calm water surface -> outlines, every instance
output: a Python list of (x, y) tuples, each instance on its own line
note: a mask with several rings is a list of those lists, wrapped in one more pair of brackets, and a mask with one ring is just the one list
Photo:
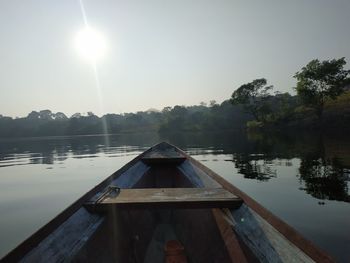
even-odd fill
[(350, 140), (313, 135), (297, 136), (292, 137), (257, 134), (223, 133), (189, 134), (166, 135), (146, 134), (112, 135), (107, 138), (103, 136), (86, 136), (37, 138), (0, 140), (0, 258), (82, 195), (144, 150), (160, 141), (165, 140), (175, 144), (244, 191), (330, 254), (340, 262), (350, 262), (350, 207), (349, 203), (350, 161)]

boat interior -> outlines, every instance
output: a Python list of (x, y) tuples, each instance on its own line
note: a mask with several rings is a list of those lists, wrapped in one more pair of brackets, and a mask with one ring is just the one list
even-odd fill
[(244, 193), (200, 163), (175, 147), (166, 143), (160, 143), (137, 157), (91, 190), (7, 255), (5, 259), (10, 262), (77, 262), (118, 262), (122, 263), (159, 262), (173, 263), (200, 262), (241, 262), (334, 262), (331, 258), (305, 239), (292, 228), (276, 217)]
[[(180, 204), (179, 208), (168, 209), (160, 207), (142, 208), (119, 208), (111, 206), (106, 212), (107, 219), (96, 233), (76, 257), (76, 261), (94, 261), (98, 259), (104, 262), (224, 262), (232, 262), (221, 233), (217, 225), (212, 209), (190, 208), (182, 209)], [(169, 188), (190, 188), (195, 187), (177, 167), (176, 163), (171, 165), (165, 163), (161, 164), (152, 164), (150, 168), (132, 188), (156, 188), (160, 189)]]

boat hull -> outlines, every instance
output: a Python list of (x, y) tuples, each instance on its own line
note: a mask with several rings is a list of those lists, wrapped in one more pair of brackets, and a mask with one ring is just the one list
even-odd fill
[[(164, 262), (166, 254), (164, 248), (167, 242), (175, 239), (182, 243), (189, 262), (334, 262), (329, 256), (303, 237), (296, 231), (247, 195), (218, 175), (179, 149), (167, 143), (160, 143), (134, 159), (86, 194), (2, 259), (5, 262), (65, 262), (76, 261), (93, 262), (97, 259), (107, 262)], [(87, 209), (83, 204), (92, 203), (97, 204), (110, 185), (125, 189), (198, 188), (223, 188), (242, 200), (243, 204), (229, 209), (194, 207), (177, 207), (167, 207), (165, 202), (160, 207), (110, 206), (102, 214)]]

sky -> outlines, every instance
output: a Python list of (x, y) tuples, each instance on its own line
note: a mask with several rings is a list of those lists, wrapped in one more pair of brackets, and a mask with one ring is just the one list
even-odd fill
[[(279, 91), (292, 93), (296, 82), (293, 75), (311, 60), (317, 58), (321, 60), (344, 57), (350, 64), (350, 0), (295, 0), (291, 1), (271, 0), (214, 1), (210, 0), (123, 0), (62, 0), (58, 1), (38, 0), (0, 0), (0, 114), (13, 117), (23, 117), (33, 110), (49, 109), (54, 112), (63, 112), (70, 116), (74, 113), (91, 111), (100, 116), (104, 113), (118, 113), (142, 111), (151, 108), (161, 109), (166, 106), (183, 105), (195, 105), (215, 99), (219, 103), (229, 98), (234, 90), (244, 83), (263, 77)], [(105, 37), (106, 53), (93, 65), (80, 55), (74, 43), (77, 35), (85, 26), (81, 2), (89, 25)]]

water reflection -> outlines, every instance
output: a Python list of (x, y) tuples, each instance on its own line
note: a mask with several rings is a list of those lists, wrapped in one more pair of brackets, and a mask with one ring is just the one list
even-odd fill
[(0, 167), (33, 164), (45, 164), (50, 165), (63, 162), (69, 158), (94, 158), (102, 156), (111, 157), (126, 156), (132, 152), (144, 150), (162, 140), (168, 141), (184, 149), (191, 155), (225, 155), (232, 161), (239, 174), (245, 178), (265, 182), (279, 176), (276, 170), (276, 166), (293, 166), (292, 158), (300, 159), (300, 166), (296, 168), (296, 175), (299, 179), (300, 189), (316, 198), (324, 200), (335, 200), (349, 202), (350, 143), (339, 138), (321, 136), (316, 134), (291, 135), (285, 134), (281, 135), (260, 133), (229, 132), (225, 133), (177, 133), (167, 134), (160, 138), (157, 134), (151, 133), (115, 135), (109, 137), (110, 145), (106, 147), (104, 136), (82, 136), (47, 138), (39, 138), (15, 140), (6, 140), (0, 141)]
[[(269, 134), (267, 139), (265, 134), (251, 135), (249, 139), (258, 143), (262, 149), (276, 157), (283, 158), (289, 158), (294, 157), (300, 159), (300, 164), (297, 176), (299, 178), (301, 186), (300, 189), (305, 191), (309, 194), (318, 199), (325, 200), (333, 200), (349, 202), (349, 189), (348, 185), (350, 180), (349, 167), (350, 151), (348, 143), (340, 138), (328, 137), (322, 134), (308, 133), (306, 134), (299, 134), (296, 136), (283, 134), (283, 136), (273, 135)], [(324, 202), (319, 202), (319, 204), (324, 204)]]
[[(299, 175), (300, 181), (303, 186), (299, 189), (307, 191), (306, 192), (316, 198), (324, 200), (324, 199), (341, 201), (350, 202), (348, 184), (350, 177), (350, 170), (343, 167), (340, 161), (336, 158), (330, 159), (323, 157), (315, 158), (317, 157), (306, 157), (301, 160), (299, 171)], [(321, 205), (325, 203), (320, 202)]]
[(232, 161), (239, 174), (243, 175), (244, 178), (267, 182), (272, 178), (278, 177), (275, 166), (284, 166), (288, 167), (293, 166), (292, 159), (300, 160), (300, 167), (296, 167), (296, 175), (299, 179), (300, 185), (300, 189), (316, 198), (323, 200), (335, 200), (349, 202), (350, 162), (350, 142), (342, 136), (327, 136), (315, 133), (293, 134), (250, 133), (240, 132), (233, 132), (229, 133), (219, 133), (171, 134), (164, 138), (186, 149), (191, 154), (196, 155), (215, 154), (227, 154), (232, 156)]
[(0, 168), (10, 166), (32, 164), (47, 164), (51, 165), (57, 162), (62, 162), (69, 158), (92, 158), (100, 156), (100, 154), (110, 155), (116, 153), (120, 156), (126, 155), (130, 152), (143, 150), (153, 144), (155, 144), (160, 140), (156, 134), (148, 133), (143, 134), (126, 134), (110, 136), (110, 145), (108, 146), (104, 145), (105, 140), (104, 136), (81, 136), (59, 137), (28, 138), (26, 139), (4, 139), (0, 141)]
[(267, 181), (271, 178), (278, 176), (275, 168), (274, 170), (274, 164), (269, 160), (264, 159), (259, 155), (234, 154), (233, 155), (233, 161), (240, 174), (244, 175), (244, 178), (251, 179), (255, 179), (261, 181)]

